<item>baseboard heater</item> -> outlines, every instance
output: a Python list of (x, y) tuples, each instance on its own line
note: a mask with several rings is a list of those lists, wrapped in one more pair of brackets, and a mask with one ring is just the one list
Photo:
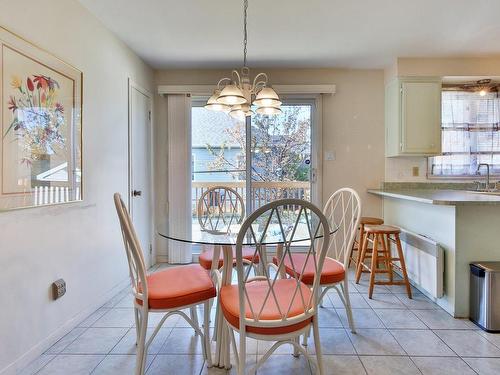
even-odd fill
[[(435, 241), (425, 236), (401, 228), (401, 232), (400, 237), (407, 269), (408, 276), (412, 284), (429, 296), (435, 298), (439, 298), (443, 296), (444, 259), (444, 252), (442, 247)], [(395, 256), (394, 244), (392, 245), (392, 251)]]

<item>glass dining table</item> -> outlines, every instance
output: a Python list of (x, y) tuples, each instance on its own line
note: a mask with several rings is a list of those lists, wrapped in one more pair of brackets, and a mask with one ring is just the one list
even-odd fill
[[(231, 283), (233, 276), (233, 250), (236, 245), (237, 239), (243, 220), (239, 222), (228, 222), (220, 224), (203, 226), (193, 222), (191, 230), (186, 230), (187, 227), (175, 226), (161, 230), (157, 234), (168, 240), (173, 241), (179, 245), (183, 243), (187, 245), (185, 251), (191, 251), (192, 245), (199, 245), (200, 249), (206, 247), (213, 249), (212, 266), (212, 274), (217, 280), (218, 288)], [(312, 240), (323, 239), (323, 233), (313, 233), (311, 229), (316, 227), (313, 223), (303, 220), (299, 220), (298, 216), (293, 214), (281, 220), (273, 220), (265, 216), (253, 221), (252, 228), (243, 238), (242, 245), (246, 247), (259, 245), (264, 253), (268, 249), (279, 258), (283, 255), (283, 248), (292, 248), (298, 252), (301, 248), (310, 246)], [(223, 317), (217, 304), (216, 311), (215, 333), (216, 343), (215, 357), (213, 361), (214, 366), (227, 369), (231, 368), (229, 349), (229, 333), (224, 328)], [(223, 264), (228, 266), (222, 267), (222, 271), (217, 268), (222, 253)], [(336, 229), (330, 229), (330, 234), (334, 233)]]

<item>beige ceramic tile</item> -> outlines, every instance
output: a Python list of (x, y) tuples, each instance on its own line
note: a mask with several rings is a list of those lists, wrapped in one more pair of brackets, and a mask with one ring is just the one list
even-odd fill
[(360, 358), (366, 370), (368, 375), (416, 375), (421, 373), (409, 357), (395, 356), (361, 356)]
[(471, 375), (476, 374), (461, 358), (455, 357), (413, 357), (412, 359), (415, 364), (419, 368), (423, 375), (441, 375), (445, 374), (454, 375)]
[(394, 330), (390, 330), (391, 333), (409, 356), (457, 356), (439, 337), (430, 330), (414, 330), (396, 329)]

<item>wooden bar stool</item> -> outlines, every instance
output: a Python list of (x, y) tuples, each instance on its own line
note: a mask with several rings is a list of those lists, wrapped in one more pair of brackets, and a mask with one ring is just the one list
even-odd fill
[[(360, 256), (356, 272), (356, 283), (359, 283), (363, 267), (370, 271), (369, 296), (370, 300), (372, 297), (374, 285), (405, 285), (408, 296), (411, 300), (412, 296), (411, 289), (406, 270), (405, 262), (400, 240), (400, 230), (398, 227), (386, 225), (367, 225), (364, 227), (365, 233)], [(371, 266), (369, 267), (364, 263), (368, 247), (370, 241), (373, 245), (371, 255)], [(403, 276), (403, 280), (394, 280), (393, 275), (393, 268), (399, 268)], [(384, 273), (388, 275), (388, 280), (374, 280), (377, 273), (383, 274)], [(395, 243), (397, 252), (397, 257), (392, 257), (390, 246), (391, 242)], [(399, 266), (393, 262), (400, 262)]]
[[(359, 226), (358, 230), (359, 234), (359, 239), (355, 239), (355, 240), (351, 249), (349, 258), (349, 262), (348, 266), (351, 266), (351, 261), (357, 266), (361, 251), (360, 251), (363, 243), (363, 239), (365, 234), (365, 225), (379, 225), (384, 224), (384, 220), (380, 218), (370, 217), (361, 217)], [(357, 260), (354, 256), (354, 251), (358, 251)], [(372, 249), (367, 249), (370, 251)]]

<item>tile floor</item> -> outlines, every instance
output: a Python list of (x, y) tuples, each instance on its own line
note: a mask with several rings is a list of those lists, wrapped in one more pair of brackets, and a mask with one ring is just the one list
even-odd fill
[[(470, 321), (454, 319), (424, 296), (415, 290), (413, 300), (408, 299), (401, 286), (376, 286), (373, 300), (367, 298), (367, 282), (365, 277), (358, 286), (351, 282), (350, 294), (358, 334), (352, 334), (347, 327), (346, 313), (335, 291), (328, 294), (320, 313), (321, 338), (325, 365), (327, 374), (479, 374), (500, 374), (500, 335), (489, 334), (479, 330)], [(133, 374), (135, 363), (134, 321), (131, 296), (126, 288), (83, 321), (79, 325), (23, 370), (22, 374), (72, 375), (85, 374)], [(146, 374), (224, 374), (223, 370), (207, 368), (203, 360), (200, 340), (182, 319), (174, 316), (167, 320), (149, 350)], [(290, 355), (291, 349), (285, 345), (260, 368), (257, 374), (310, 374), (313, 370), (303, 356), (296, 359)], [(249, 354), (247, 360), (250, 365), (263, 355), (270, 344), (265, 342), (249, 340), (247, 344)], [(154, 327), (160, 317), (158, 313), (156, 319), (151, 319), (150, 327)], [(311, 339), (308, 350), (313, 350), (313, 343)]]

